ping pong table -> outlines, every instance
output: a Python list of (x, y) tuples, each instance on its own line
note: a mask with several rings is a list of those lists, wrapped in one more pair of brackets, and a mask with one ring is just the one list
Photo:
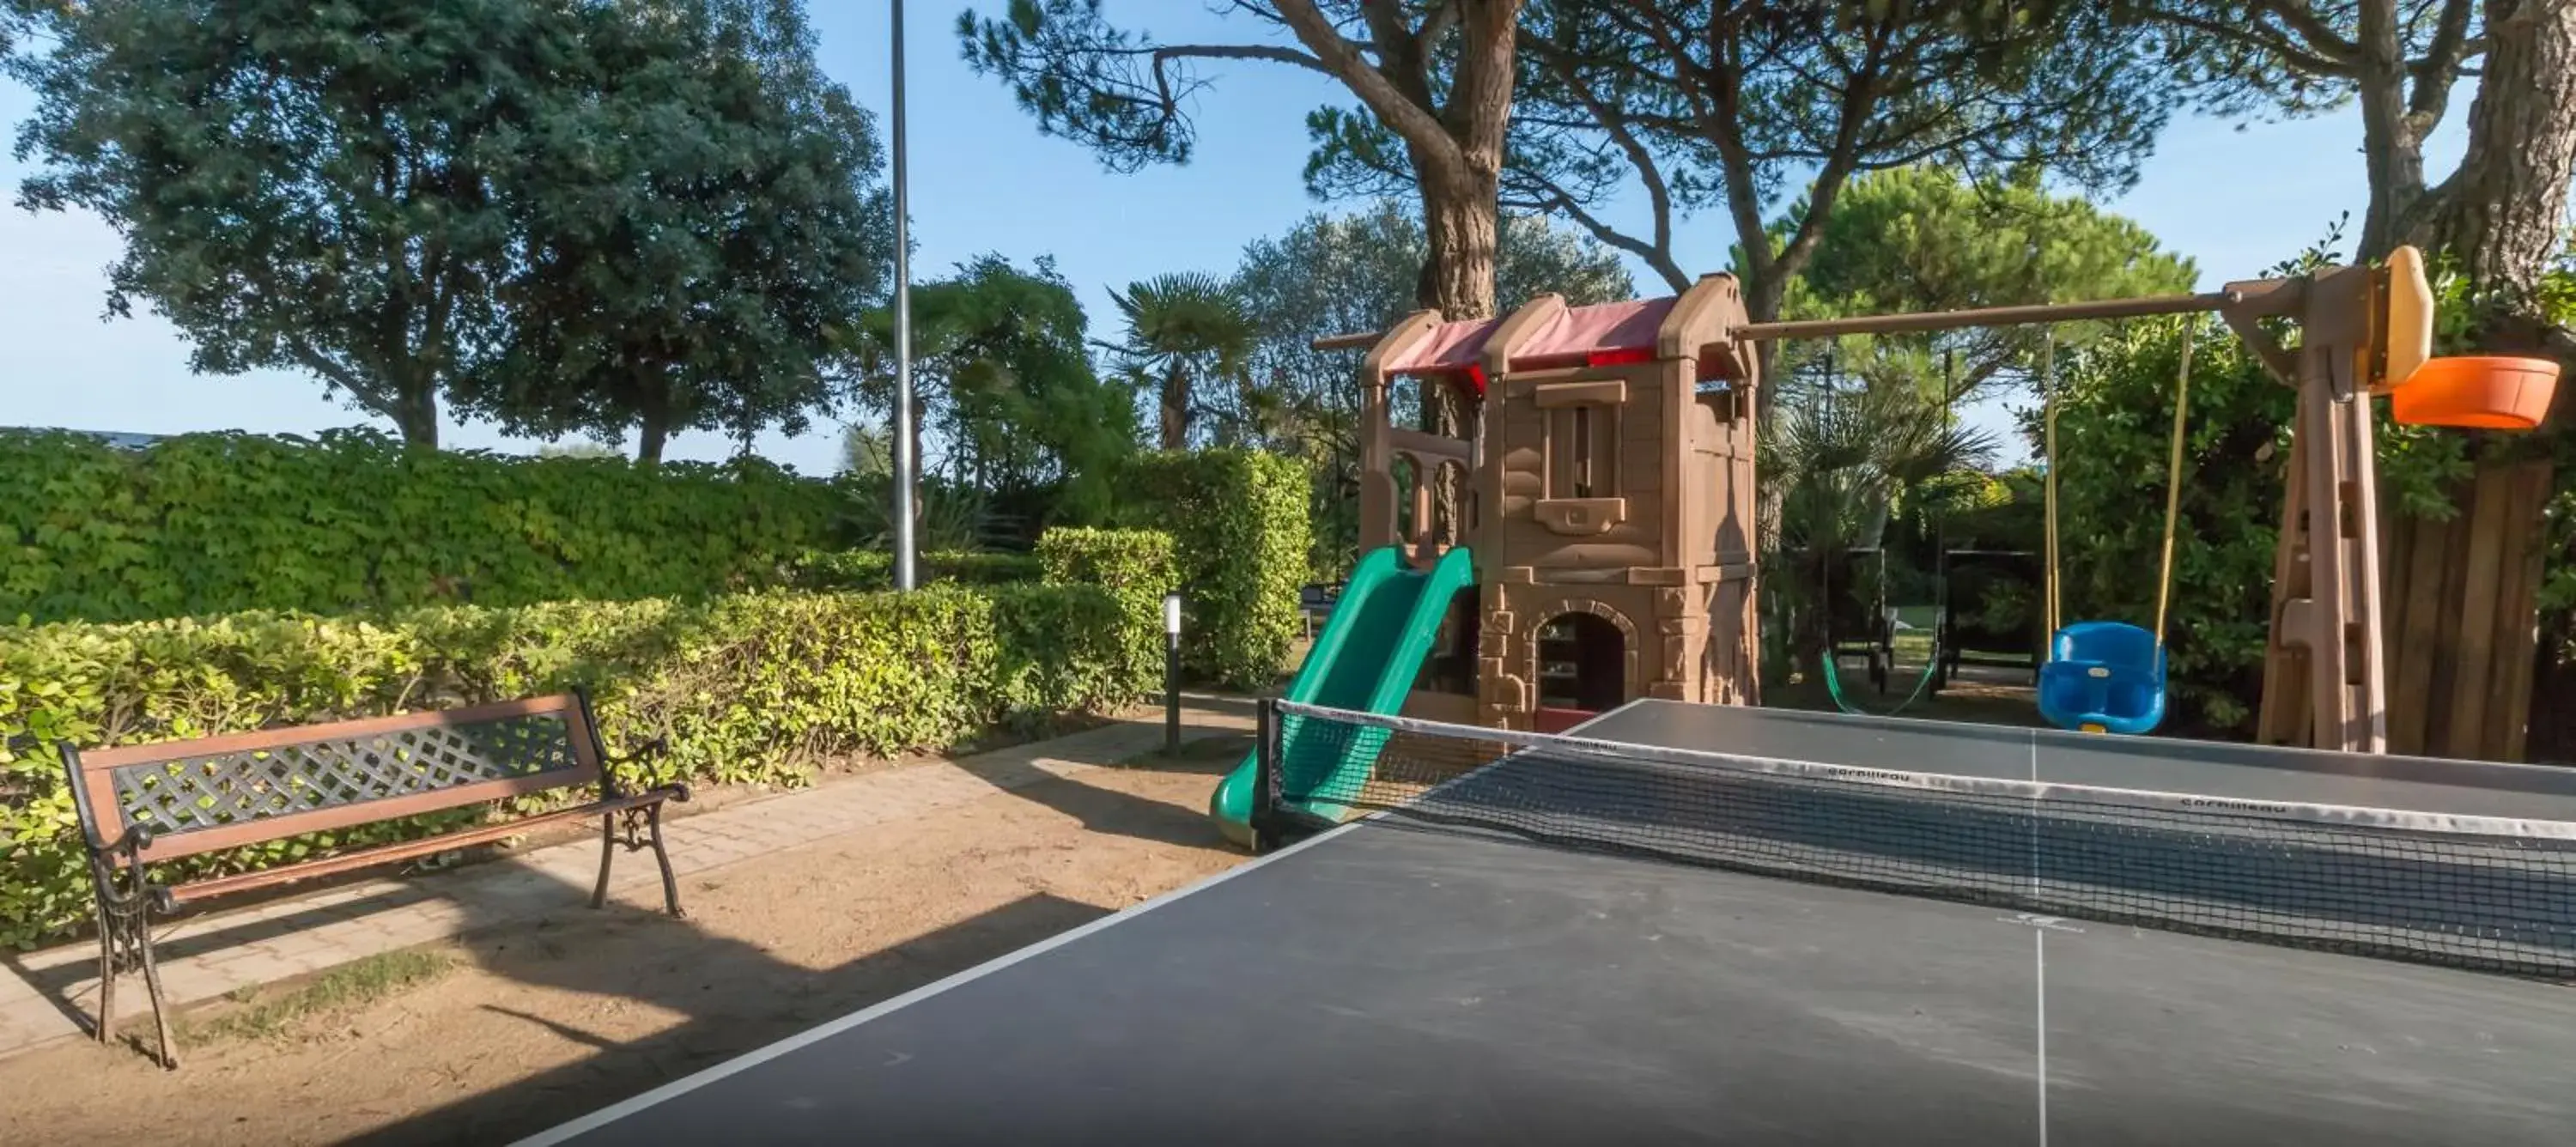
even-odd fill
[[(1640, 701), (1553, 739), (1280, 706), (1265, 711), (1262, 772), (1270, 825), (1300, 839), (1216, 877), (563, 1125), (529, 1143), (1633, 1143), (2567, 1143), (2576, 1140), (2576, 988), (2576, 901), (2576, 772)], [(1357, 787), (1288, 758), (1281, 726), (1303, 721), (1371, 742), (1377, 766)], [(1375, 814), (1300, 828), (1295, 809), (1322, 802)]]

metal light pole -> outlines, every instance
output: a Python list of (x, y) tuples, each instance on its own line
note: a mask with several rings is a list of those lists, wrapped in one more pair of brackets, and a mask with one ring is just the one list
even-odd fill
[(893, 430), (894, 585), (899, 591), (915, 589), (915, 510), (916, 458), (911, 356), (905, 101), (904, 0), (892, 0), (891, 172), (894, 252), (894, 332), (896, 369)]
[(1165, 689), (1165, 755), (1177, 755), (1180, 749), (1181, 727), (1179, 686), (1181, 665), (1182, 595), (1175, 591), (1165, 594), (1162, 603), (1162, 614), (1166, 639)]

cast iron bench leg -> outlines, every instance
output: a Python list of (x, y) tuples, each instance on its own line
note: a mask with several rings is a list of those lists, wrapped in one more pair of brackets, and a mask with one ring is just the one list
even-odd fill
[[(593, 908), (603, 907), (608, 893), (613, 857), (620, 843), (630, 852), (645, 847), (648, 839), (657, 860), (668, 913), (675, 918), (687, 918), (679, 903), (675, 874), (668, 855), (662, 830), (662, 813), (665, 802), (657, 801), (648, 805), (603, 813), (602, 853), (599, 873), (591, 902)], [(620, 840), (619, 825), (622, 818), (625, 823), (624, 839)]]

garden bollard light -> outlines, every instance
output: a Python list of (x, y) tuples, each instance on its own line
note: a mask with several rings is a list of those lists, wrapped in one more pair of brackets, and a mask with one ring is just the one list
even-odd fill
[(1180, 639), (1182, 624), (1182, 596), (1176, 591), (1165, 594), (1162, 604), (1162, 614), (1166, 640), (1165, 691), (1165, 755), (1175, 755), (1179, 752), (1181, 723), (1179, 690), (1180, 670)]

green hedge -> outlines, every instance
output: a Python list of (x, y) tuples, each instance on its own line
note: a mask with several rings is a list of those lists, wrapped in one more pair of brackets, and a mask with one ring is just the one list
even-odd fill
[(1158, 684), (1163, 674), (1162, 597), (1179, 585), (1172, 537), (1159, 531), (1053, 528), (1042, 534), (1036, 555), (1048, 583), (1090, 585), (1104, 589), (1118, 600), (1130, 640), (1126, 655), (1139, 692), (1149, 691)]
[(0, 619), (124, 621), (269, 609), (332, 613), (456, 602), (502, 607), (551, 600), (695, 596), (772, 584), (783, 564), (806, 551), (831, 548), (844, 496), (829, 483), (797, 477), (759, 460), (640, 468), (617, 458), (509, 458), (472, 451), (410, 452), (380, 433), (347, 429), (313, 439), (226, 434), (184, 435), (139, 450), (114, 448), (88, 436), (49, 432), (0, 432)]
[[(585, 686), (592, 690), (612, 752), (665, 736), (671, 748), (651, 779), (799, 784), (822, 756), (949, 746), (995, 728), (1121, 705), (1145, 688), (1133, 651), (1155, 639), (1118, 595), (1093, 586), (1020, 586), (891, 594), (761, 592), (696, 601), (568, 602), (505, 608), (431, 606), (371, 619), (252, 613), (210, 619), (0, 628), (0, 944), (25, 944), (86, 922), (90, 911), (73, 815), (57, 758), (59, 742), (100, 746), (475, 703)], [(421, 834), (478, 815), (469, 811), (206, 859), (195, 870), (257, 867), (325, 846), (361, 844)]]
[(1193, 672), (1234, 688), (1258, 688), (1274, 683), (1300, 629), (1297, 595), (1309, 568), (1311, 532), (1308, 471), (1298, 460), (1250, 450), (1228, 448), (1189, 453), (1147, 455), (1137, 466), (1138, 494), (1131, 513), (1150, 516), (1138, 522), (1171, 532), (1189, 615), (1184, 664)]
[[(955, 550), (923, 552), (916, 557), (916, 584), (999, 585), (1039, 581), (1044, 569), (1038, 555), (1008, 552)], [(797, 588), (816, 590), (880, 590), (893, 588), (892, 555), (882, 550), (856, 549), (808, 553), (789, 563), (788, 583)]]

